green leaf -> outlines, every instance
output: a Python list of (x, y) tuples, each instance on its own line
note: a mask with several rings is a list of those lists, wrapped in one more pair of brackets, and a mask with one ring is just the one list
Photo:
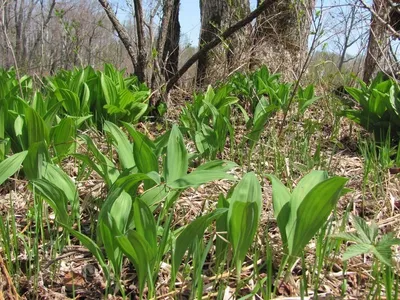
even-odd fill
[(21, 165), (28, 153), (28, 151), (22, 151), (24, 152), (17, 153), (5, 159), (4, 161), (0, 162), (0, 185), (4, 183), (8, 178), (18, 171)]
[(222, 160), (212, 160), (214, 161), (209, 161), (203, 164), (196, 168), (196, 171), (205, 170), (210, 170), (226, 172), (230, 171), (239, 166), (235, 163), (230, 161)]
[(222, 179), (236, 181), (235, 177), (224, 172), (212, 170), (196, 170), (178, 179), (173, 182), (168, 184), (169, 187), (173, 189), (185, 189), (189, 187), (198, 187), (198, 186), (208, 182)]
[(271, 181), (272, 185), (272, 197), (273, 203), (274, 215), (277, 220), (278, 225), (281, 235), (283, 244), (286, 249), (287, 245), (287, 241), (286, 228), (290, 215), (290, 203), (291, 195), (289, 191), (279, 179), (273, 175), (267, 175), (267, 178)]
[(174, 125), (171, 131), (169, 138), (167, 147), (166, 166), (166, 180), (168, 184), (182, 177), (187, 174), (188, 166), (188, 154), (184, 142), (183, 137), (177, 125)]
[(356, 233), (346, 232), (340, 232), (342, 233), (338, 233), (330, 236), (333, 238), (338, 239), (342, 239), (344, 240), (353, 242), (358, 243), (364, 243), (365, 241), (359, 237), (360, 236)]
[(43, 178), (54, 184), (61, 189), (64, 193), (68, 201), (73, 205), (79, 205), (79, 201), (78, 192), (76, 187), (74, 183), (68, 175), (59, 167), (50, 163), (45, 162), (43, 165)]
[(37, 179), (33, 181), (33, 186), (36, 192), (38, 192), (42, 197), (46, 199), (47, 202), (54, 211), (57, 219), (63, 224), (70, 225), (70, 221), (69, 215), (67, 211), (68, 204), (68, 200), (63, 190), (62, 190), (55, 184), (45, 179)]
[(97, 160), (98, 164), (95, 164), (89, 156), (85, 156), (79, 155), (73, 155), (76, 157), (95, 167), (96, 172), (105, 180), (107, 185), (111, 186), (119, 176), (120, 174), (118, 170), (114, 164), (103, 154), (100, 151), (96, 146), (93, 141), (89, 136), (85, 135), (80, 136), (86, 143), (89, 149), (92, 153), (95, 159)]
[(363, 242), (363, 243), (372, 244), (375, 242), (376, 238), (378, 235), (378, 228), (376, 224), (377, 223), (371, 222), (371, 225), (368, 225), (364, 219), (360, 217), (353, 215), (352, 219), (358, 236), (360, 237)]
[[(150, 147), (149, 143), (151, 143), (147, 139), (133, 128), (133, 127), (128, 124), (124, 123), (125, 126), (133, 139), (133, 151), (134, 159), (138, 168), (139, 172), (144, 173), (148, 173), (153, 171), (158, 173), (158, 160), (154, 152), (154, 148)], [(145, 182), (145, 189), (152, 187), (155, 184), (149, 182)]]
[(139, 283), (139, 290), (141, 294), (144, 289), (146, 278), (150, 281), (149, 284), (151, 286), (153, 285), (151, 272), (154, 267), (154, 263), (157, 253), (157, 248), (150, 246), (145, 237), (141, 236), (138, 232), (131, 230), (125, 235), (116, 237), (119, 247), (132, 263), (135, 268)]
[(350, 245), (352, 246), (348, 247), (346, 251), (343, 255), (342, 260), (345, 261), (351, 258), (359, 255), (364, 254), (371, 252), (374, 247), (373, 246), (369, 244), (362, 243), (360, 244)]
[(192, 222), (185, 227), (179, 235), (176, 241), (172, 256), (172, 262), (171, 281), (175, 282), (176, 275), (180, 264), (185, 253), (187, 249), (197, 241), (203, 238), (204, 232), (209, 225), (214, 221), (226, 213), (227, 209), (223, 208), (219, 208), (214, 211), (203, 216), (197, 218)]
[(80, 105), (79, 98), (77, 94), (67, 89), (59, 89), (60, 94), (62, 99), (62, 104), (67, 114), (74, 116), (79, 116), (80, 114)]
[(102, 269), (103, 272), (107, 280), (109, 280), (110, 276), (108, 268), (105, 262), (105, 259), (100, 248), (99, 247), (93, 240), (79, 232), (74, 230), (66, 224), (60, 222), (58, 223), (62, 226), (78, 239), (93, 255), (97, 260)]
[(137, 233), (146, 239), (149, 244), (149, 246), (155, 249), (157, 248), (157, 232), (156, 223), (153, 215), (151, 211), (145, 202), (139, 198), (134, 199), (133, 207), (134, 221)]
[(258, 225), (261, 213), (261, 204), (262, 200), (260, 183), (253, 171), (245, 175), (235, 188), (231, 197), (229, 200), (228, 225), (228, 237), (233, 247), (234, 257), (238, 274), (241, 272), (241, 266), (248, 250), (254, 238)]
[(53, 141), (55, 152), (59, 160), (60, 160), (67, 155), (70, 154), (75, 145), (75, 138), (76, 132), (75, 121), (71, 118), (65, 118), (54, 128), (53, 135)]
[(135, 166), (135, 162), (133, 154), (133, 146), (126, 135), (118, 126), (111, 122), (105, 120), (104, 126), (104, 130), (109, 133), (112, 137), (118, 153), (119, 158), (124, 169), (130, 169)]
[(308, 192), (304, 199), (298, 207), (294, 230), (288, 233), (288, 240), (289, 252), (292, 256), (296, 256), (303, 250), (305, 246), (323, 225), (336, 205), (338, 200), (341, 195), (342, 190), (348, 179), (341, 177), (333, 177), (317, 184), (310, 192)]
[(33, 109), (29, 107), (25, 107), (25, 116), (26, 124), (28, 132), (28, 136), (29, 146), (33, 145), (33, 144), (41, 142), (45, 142), (49, 143), (49, 129), (43, 120), (37, 112)]
[(50, 160), (47, 146), (44, 141), (43, 142), (39, 142), (29, 145), (28, 153), (23, 163), (23, 169), (25, 174), (29, 180), (37, 179), (42, 177), (43, 171), (44, 162), (49, 162)]
[[(296, 230), (298, 215), (298, 209), (306, 195), (318, 184), (328, 178), (328, 174), (324, 171), (318, 171), (314, 170), (308, 174), (303, 177), (299, 182), (294, 190), (293, 190), (290, 201), (290, 214), (286, 229), (286, 233), (288, 238), (289, 245), (291, 242), (290, 238), (293, 238)], [(319, 201), (324, 201), (323, 199)]]
[(108, 105), (117, 105), (118, 103), (118, 95), (117, 90), (115, 84), (109, 77), (102, 73), (101, 72), (100, 78), (101, 86), (104, 96), (105, 99)]

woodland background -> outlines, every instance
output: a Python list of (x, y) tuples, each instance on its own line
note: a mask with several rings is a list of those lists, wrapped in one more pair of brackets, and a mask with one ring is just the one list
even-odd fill
[[(191, 0), (190, 5), (200, 5), (200, 34), (198, 43), (190, 44), (184, 32), (189, 28), (181, 28), (179, 20), (180, 0), (115, 1), (69, 0), (16, 0), (12, 1), (2, 0), (0, 7), (0, 65), (7, 69), (15, 65), (24, 73), (44, 75), (63, 69), (89, 65), (100, 69), (105, 62), (114, 64), (117, 68), (126, 68), (127, 73), (134, 73), (153, 88), (158, 88), (172, 77), (191, 55), (213, 39), (221, 39), (222, 32), (250, 13), (250, 0), (202, 0), (198, 4)], [(200, 55), (197, 62), (183, 78), (180, 83), (187, 87), (195, 83), (200, 87), (224, 78), (234, 70), (247, 70), (265, 63), (272, 71), (282, 72), (286, 79), (298, 78), (302, 68), (312, 62), (308, 72), (312, 81), (332, 76), (338, 85), (346, 84), (337, 76), (340, 72), (348, 74), (352, 72), (368, 81), (377, 68), (393, 74), (397, 69), (398, 39), (397, 26), (398, 10), (396, 2), (379, 0), (372, 1), (351, 0), (317, 1), (313, 0), (301, 1), (282, 0), (269, 2), (264, 12), (254, 20), (236, 32), (232, 38), (221, 41), (220, 45), (207, 54)], [(258, 5), (264, 1), (258, 0)]]

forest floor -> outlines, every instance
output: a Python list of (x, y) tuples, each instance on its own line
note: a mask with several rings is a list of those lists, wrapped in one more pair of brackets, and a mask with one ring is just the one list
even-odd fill
[[(272, 208), (272, 191), (270, 182), (266, 179), (265, 174), (274, 174), (293, 187), (312, 166), (349, 179), (347, 187), (353, 191), (340, 198), (332, 225), (337, 229), (343, 221), (347, 231), (352, 229), (350, 220), (342, 219), (349, 214), (361, 215), (367, 220), (373, 220), (377, 223), (381, 233), (400, 232), (400, 181), (395, 169), (382, 167), (372, 158), (367, 159), (360, 149), (364, 132), (346, 120), (335, 118), (333, 99), (329, 98), (318, 101), (304, 117), (289, 118), (280, 137), (277, 133), (283, 116), (278, 113), (265, 129), (260, 142), (251, 157), (239, 156), (236, 150), (233, 156), (229, 144), (220, 159), (234, 160), (240, 167), (236, 171), (239, 176), (243, 172), (255, 170), (262, 185), (263, 199), (263, 210), (256, 241), (253, 246), (260, 255), (255, 261), (249, 258), (243, 266), (241, 277), (244, 283), (239, 287), (234, 274), (226, 273), (216, 276), (208, 267), (213, 261), (212, 254), (207, 258), (203, 269), (204, 299), (231, 299), (249, 294), (256, 288), (254, 273), (259, 278), (267, 277), (265, 267), (267, 242), (272, 248), (272, 261), (274, 269), (278, 269), (282, 254), (281, 239)], [(33, 196), (25, 181), (15, 176), (0, 187), (0, 213), (3, 217), (12, 213), (16, 221), (14, 231), (20, 247), (15, 263), (29, 275), (29, 268), (39, 268), (33, 278), (23, 275), (11, 277), (7, 271), (7, 265), (0, 254), (0, 299), (17, 299), (17, 289), (21, 299), (98, 299), (104, 298), (106, 285), (100, 267), (89, 251), (72, 238), (70, 245), (64, 247), (62, 253), (54, 253), (50, 232), (41, 238), (37, 254), (38, 266), (32, 266), (35, 259), (26, 253), (25, 248), (32, 247), (30, 237), (35, 234), (37, 225), (32, 219)], [(349, 260), (345, 267), (340, 257), (346, 246), (341, 244), (342, 253), (332, 253), (323, 259), (323, 269), (319, 275), (317, 295), (312, 294), (314, 290), (313, 282), (309, 282), (307, 296), (316, 299), (365, 299), (371, 280), (372, 257), (368, 255), (358, 256)], [(225, 181), (218, 181), (185, 191), (178, 201), (171, 227), (179, 228), (203, 213), (213, 209), (220, 193), (226, 194), (232, 185)], [(82, 211), (81, 231), (88, 234), (94, 232), (93, 217), (99, 211), (95, 200), (105, 196), (105, 183), (94, 172), (83, 181), (77, 182)], [(289, 277), (281, 280), (276, 293), (284, 299), (298, 299), (303, 278), (314, 278), (309, 272), (319, 259), (316, 254), (316, 244), (314, 240), (305, 250), (305, 271), (299, 259)], [(178, 277), (175, 291), (169, 292), (170, 265), (163, 263), (160, 268), (157, 288), (157, 299), (188, 299), (190, 292), (190, 279)], [(175, 95), (170, 104), (170, 110), (164, 122), (156, 123), (150, 121), (140, 124), (138, 128), (153, 138), (157, 136), (173, 123), (178, 123), (177, 117), (184, 97)], [(123, 273), (123, 282), (128, 298), (137, 298), (136, 275), (130, 264), (125, 263)], [(73, 178), (77, 177), (78, 167), (74, 158), (63, 161), (63, 169)], [(101, 134), (92, 132), (99, 148), (108, 151), (108, 146)], [(53, 228), (54, 214), (49, 210), (47, 219), (43, 219), (44, 228)], [(243, 137), (243, 132), (236, 130), (236, 139), (238, 143)], [(400, 248), (395, 248), (395, 257), (400, 264)], [(109, 295), (107, 299), (122, 299), (121, 296)], [(189, 141), (186, 146), (189, 150), (195, 148)], [(223, 282), (225, 287), (222, 292), (217, 289)], [(261, 299), (261, 295), (256, 293), (252, 298)], [(279, 162), (277, 156), (280, 152)]]

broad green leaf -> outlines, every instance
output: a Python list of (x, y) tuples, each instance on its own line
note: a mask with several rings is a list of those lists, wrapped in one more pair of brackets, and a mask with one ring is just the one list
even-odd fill
[(0, 163), (0, 185), (4, 183), (8, 178), (18, 171), (21, 165), (28, 153), (28, 151), (24, 151), (15, 154), (10, 157), (7, 158), (1, 162)]
[(113, 123), (105, 120), (104, 130), (109, 133), (112, 137), (118, 153), (119, 158), (124, 169), (132, 169), (135, 165), (135, 161), (133, 155), (133, 147), (125, 133), (116, 125)]
[(267, 175), (267, 178), (271, 181), (272, 185), (272, 197), (273, 203), (274, 215), (277, 220), (278, 225), (281, 235), (283, 244), (286, 249), (287, 246), (287, 240), (286, 227), (289, 219), (290, 213), (290, 203), (291, 195), (289, 191), (279, 179), (273, 175)]
[(123, 254), (118, 244), (116, 237), (122, 233), (119, 230), (118, 226), (108, 212), (106, 212), (106, 216), (103, 218), (98, 220), (97, 231), (97, 237), (103, 245), (107, 256), (111, 262), (114, 272), (115, 276), (119, 279), (121, 272), (122, 268)]
[(336, 205), (338, 200), (341, 195), (342, 190), (348, 179), (341, 177), (334, 177), (318, 183), (311, 191), (309, 191), (299, 206), (297, 212), (297, 218), (295, 222), (294, 230), (288, 233), (288, 239), (289, 253), (293, 256), (297, 256), (304, 248), (311, 239), (318, 231), (321, 228)]
[(119, 177), (111, 188), (111, 190), (115, 189), (116, 188), (120, 188), (124, 190), (129, 194), (132, 195), (136, 194), (138, 185), (139, 186), (140, 181), (151, 181), (156, 184), (158, 183), (154, 175), (156, 175), (155, 174), (151, 172), (147, 174), (137, 173), (127, 175), (121, 174), (121, 176)]
[(173, 189), (185, 189), (189, 187), (197, 187), (205, 183), (216, 180), (222, 180), (222, 179), (235, 181), (236, 180), (234, 176), (230, 175), (225, 172), (212, 170), (196, 170), (182, 177), (167, 185)]
[(179, 235), (176, 241), (172, 256), (172, 264), (171, 279), (174, 283), (176, 276), (177, 272), (180, 264), (185, 253), (191, 245), (200, 239), (203, 239), (204, 232), (209, 225), (214, 221), (226, 213), (227, 209), (223, 208), (219, 208), (206, 215), (197, 218), (192, 222), (185, 227)]
[(137, 233), (147, 240), (149, 246), (153, 248), (157, 248), (157, 232), (156, 223), (153, 215), (151, 211), (145, 202), (139, 198), (135, 198), (133, 205), (133, 213), (134, 221)]
[[(298, 209), (301, 204), (308, 193), (318, 184), (322, 182), (328, 178), (328, 174), (324, 171), (317, 171), (312, 171), (301, 179), (293, 191), (291, 195), (290, 204), (290, 213), (289, 218), (286, 229), (286, 233), (288, 238), (289, 245), (292, 241), (289, 239), (294, 237), (295, 232), (297, 224), (298, 216)], [(319, 201), (324, 201), (323, 199)], [(291, 249), (288, 250), (291, 251)]]
[(136, 232), (137, 231), (129, 230), (126, 235), (121, 235), (116, 237), (119, 247), (132, 263), (135, 268), (139, 283), (139, 290), (141, 294), (143, 292), (146, 280), (147, 278), (149, 281), (149, 285), (153, 285), (152, 278), (152, 273), (154, 266), (155, 259), (157, 254), (157, 248), (151, 247), (145, 238)]
[(29, 107), (25, 107), (25, 119), (28, 132), (28, 136), (29, 146), (33, 145), (33, 144), (41, 142), (45, 142), (49, 143), (49, 129), (43, 120), (35, 110)]
[(184, 142), (183, 137), (177, 125), (174, 125), (171, 131), (169, 138), (167, 147), (166, 166), (166, 179), (167, 183), (171, 183), (187, 174), (188, 166), (188, 154)]
[(54, 128), (53, 135), (53, 142), (56, 154), (59, 160), (65, 156), (71, 153), (75, 145), (76, 133), (75, 121), (71, 118), (65, 118)]
[(68, 200), (63, 190), (62, 190), (55, 184), (45, 179), (37, 179), (33, 181), (34, 192), (38, 192), (42, 197), (46, 199), (47, 202), (54, 211), (57, 219), (63, 224), (70, 225), (70, 221), (69, 215), (67, 211), (68, 204)]
[[(129, 132), (133, 139), (133, 153), (135, 162), (139, 172), (144, 173), (148, 173), (154, 171), (158, 173), (158, 160), (154, 153), (154, 148), (151, 148), (149, 144), (150, 142), (138, 132), (134, 128), (128, 124), (124, 123), (125, 126)], [(145, 182), (145, 189), (146, 189), (155, 185), (151, 182)]]
[(213, 160), (200, 165), (200, 166), (196, 168), (196, 171), (205, 170), (210, 170), (226, 172), (230, 171), (239, 166), (235, 163), (230, 161), (222, 160)]
[(60, 89), (59, 91), (61, 96), (62, 102), (62, 104), (67, 114), (73, 116), (79, 116), (80, 114), (80, 104), (79, 99), (77, 94), (67, 89)]
[(117, 105), (118, 103), (118, 96), (116, 87), (114, 82), (106, 75), (102, 73), (100, 76), (101, 87), (104, 95), (104, 97), (108, 105)]
[(260, 184), (256, 176), (253, 172), (250, 172), (245, 175), (235, 188), (231, 197), (229, 200), (228, 223), (228, 238), (232, 245), (237, 271), (239, 275), (241, 271), (241, 266), (248, 250), (253, 241), (258, 225), (261, 213), (262, 197)]
[(44, 162), (49, 162), (50, 160), (47, 146), (43, 140), (42, 142), (38, 142), (30, 145), (28, 151), (28, 153), (23, 163), (23, 169), (25, 174), (29, 180), (37, 179), (42, 177), (43, 171)]
[(73, 205), (79, 205), (78, 193), (77, 189), (75, 185), (69, 176), (59, 167), (50, 163), (45, 162), (43, 165), (43, 178), (54, 184), (61, 189), (64, 193), (69, 202)]

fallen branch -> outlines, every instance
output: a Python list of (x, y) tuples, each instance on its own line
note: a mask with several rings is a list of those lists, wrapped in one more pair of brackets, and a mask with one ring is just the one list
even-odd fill
[(257, 8), (247, 16), (232, 26), (227, 29), (222, 33), (220, 37), (217, 37), (205, 45), (191, 57), (188, 60), (178, 71), (166, 84), (166, 92), (168, 93), (182, 76), (201, 56), (209, 51), (218, 45), (224, 40), (228, 38), (236, 32), (245, 26), (250, 23), (264, 11), (265, 11), (268, 6), (275, 2), (275, 0), (266, 0), (261, 4)]

